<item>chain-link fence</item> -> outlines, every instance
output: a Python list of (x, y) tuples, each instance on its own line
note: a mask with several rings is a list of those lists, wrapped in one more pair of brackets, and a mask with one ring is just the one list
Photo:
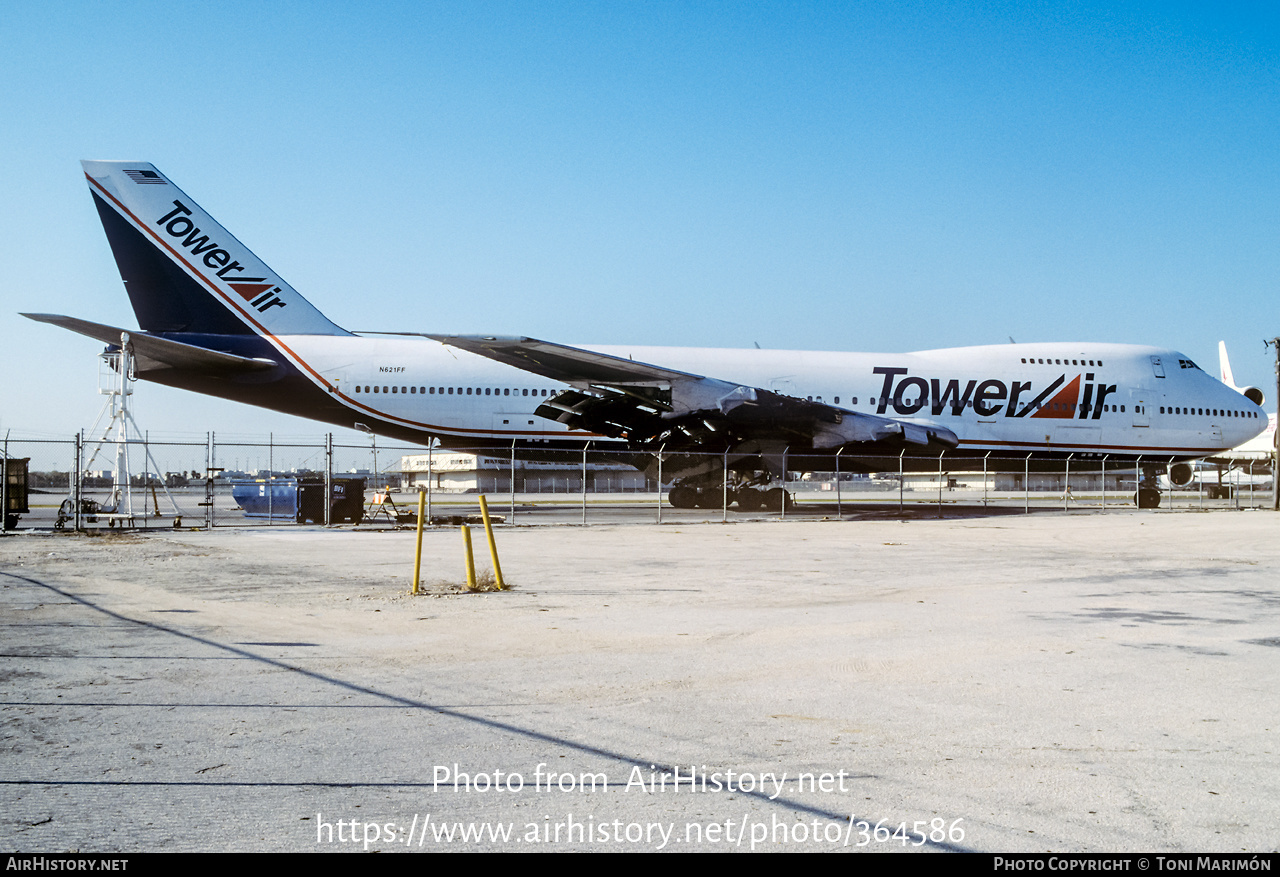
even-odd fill
[(402, 526), (415, 521), (419, 492), (431, 523), (453, 522), (477, 516), (479, 494), (487, 495), (492, 513), (509, 523), (598, 523), (632, 521), (710, 521), (887, 515), (1011, 513), (1043, 511), (1096, 512), (1157, 504), (1156, 510), (1271, 508), (1271, 473), (1269, 461), (1190, 464), (1174, 472), (1183, 485), (1169, 482), (1167, 457), (1120, 461), (1094, 456), (1047, 461), (1030, 456), (938, 457), (776, 454), (737, 460), (730, 454), (642, 454), (607, 446), (568, 451), (508, 446), (458, 451), (379, 442), (336, 443), (331, 434), (312, 440), (221, 440), (212, 432), (200, 441), (8, 439), (3, 459), (26, 460), (27, 511), (4, 522), (22, 529), (201, 527), (358, 523), (364, 526)]

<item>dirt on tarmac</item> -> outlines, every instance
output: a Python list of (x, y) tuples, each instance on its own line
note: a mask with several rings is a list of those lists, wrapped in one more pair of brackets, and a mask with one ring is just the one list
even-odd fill
[[(0, 538), (0, 728), (6, 752), (0, 776), (0, 843), (16, 851), (565, 849), (1262, 851), (1280, 841), (1280, 712), (1275, 703), (1280, 652), (1280, 519), (1266, 512), (1177, 513), (1117, 512), (945, 519), (498, 528), (497, 539), (509, 592), (466, 594), (459, 532), (430, 529), (423, 540), (424, 594), (410, 597), (414, 533), (302, 528), (100, 535), (19, 535)], [(477, 531), (477, 564), (489, 566), (482, 533)]]

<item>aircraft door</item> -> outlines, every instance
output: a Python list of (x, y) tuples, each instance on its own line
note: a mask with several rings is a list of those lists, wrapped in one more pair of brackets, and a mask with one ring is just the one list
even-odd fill
[(1129, 392), (1131, 406), (1132, 418), (1132, 427), (1149, 427), (1150, 423), (1147, 399), (1155, 397), (1153, 392), (1143, 389), (1136, 389)]
[(354, 390), (353, 382), (348, 380), (348, 375), (346, 367), (334, 369), (327, 369), (322, 372), (322, 376), (328, 383), (330, 388), (330, 392), (351, 394)]
[(492, 420), (494, 435), (503, 438), (507, 441), (516, 436), (525, 436), (532, 431), (546, 429), (553, 422), (534, 416), (533, 411), (538, 405), (532, 398), (515, 395), (494, 398), (492, 405), (493, 409)]

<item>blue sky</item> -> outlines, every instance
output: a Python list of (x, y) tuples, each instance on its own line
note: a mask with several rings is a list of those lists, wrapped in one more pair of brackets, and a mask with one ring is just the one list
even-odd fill
[[(10, 355), (0, 429), (55, 436), (89, 425), (97, 412), (95, 342), (19, 318), (18, 311), (47, 311), (136, 326), (77, 162), (83, 158), (150, 160), (337, 323), (352, 329), (524, 334), (565, 342), (894, 351), (1017, 341), (1085, 340), (1169, 345), (1216, 373), (1216, 341), (1227, 340), (1238, 380), (1272, 389), (1275, 377), (1261, 339), (1280, 332), (1275, 303), (1280, 287), (1280, 18), (1271, 4), (687, 3), (119, 3), (7, 4), (0, 14), (0, 116), (9, 169), (0, 240), (6, 278), (0, 320)], [(324, 426), (146, 384), (139, 396), (137, 418), (155, 433), (322, 434)]]

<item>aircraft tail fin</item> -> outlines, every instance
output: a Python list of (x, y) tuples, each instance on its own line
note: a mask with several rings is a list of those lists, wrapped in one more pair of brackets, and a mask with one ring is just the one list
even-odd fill
[(290, 335), (294, 334), (343, 335), (351, 334), (330, 321), (152, 165), (144, 162), (82, 161), (86, 178), (140, 327), (147, 332), (166, 333)]
[(1226, 385), (1234, 389), (1236, 388), (1229, 360), (1225, 341), (1219, 341), (1219, 354), (1220, 380)]

